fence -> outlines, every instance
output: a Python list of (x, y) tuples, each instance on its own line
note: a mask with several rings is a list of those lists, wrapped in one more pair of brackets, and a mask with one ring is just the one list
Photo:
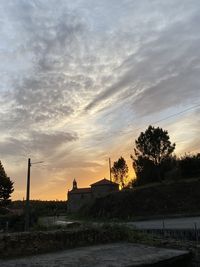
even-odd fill
[(194, 229), (164, 229), (166, 228), (160, 229), (139, 229), (139, 231), (153, 235), (158, 236), (160, 236), (166, 238), (172, 238), (178, 240), (183, 240), (194, 241), (198, 242), (200, 239), (200, 228), (199, 230), (196, 226)]

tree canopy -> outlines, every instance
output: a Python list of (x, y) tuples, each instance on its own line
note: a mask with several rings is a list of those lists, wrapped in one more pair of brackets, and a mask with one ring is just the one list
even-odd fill
[(146, 131), (141, 133), (137, 140), (135, 140), (136, 148), (134, 149), (136, 157), (137, 156), (141, 156), (146, 158), (152, 161), (155, 165), (159, 165), (160, 163), (171, 155), (175, 148), (175, 144), (171, 144), (171, 142), (167, 131), (160, 128), (159, 127), (155, 128), (154, 127), (150, 125)]
[(150, 125), (145, 132), (141, 132), (138, 138), (135, 142), (134, 155), (130, 155), (133, 161), (133, 166), (135, 170), (138, 181), (143, 183), (161, 180), (166, 169), (166, 165), (170, 166), (172, 155), (176, 145), (171, 143), (170, 138), (167, 131), (159, 127), (155, 128)]
[(116, 161), (115, 161), (112, 168), (111, 167), (111, 171), (113, 175), (114, 179), (115, 182), (119, 183), (122, 188), (124, 188), (126, 183), (126, 180), (128, 176), (128, 167), (124, 158), (122, 157), (121, 157)]
[(14, 189), (13, 184), (15, 184), (11, 181), (10, 177), (8, 177), (0, 160), (0, 204), (4, 206), (8, 203), (12, 193), (13, 193)]

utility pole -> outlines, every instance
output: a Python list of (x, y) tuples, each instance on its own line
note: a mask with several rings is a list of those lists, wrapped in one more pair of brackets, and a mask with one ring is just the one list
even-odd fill
[(31, 164), (31, 160), (29, 157), (28, 162), (27, 178), (27, 184), (26, 197), (25, 212), (25, 231), (28, 231), (29, 229), (30, 212), (30, 170)]
[(110, 181), (112, 181), (111, 172), (111, 159), (109, 157), (109, 171), (110, 177)]
[(25, 213), (25, 231), (29, 231), (30, 221), (30, 170), (32, 165), (34, 164), (43, 163), (43, 161), (31, 163), (31, 159), (29, 158), (28, 157), (28, 162), (27, 179), (27, 185), (26, 196)]

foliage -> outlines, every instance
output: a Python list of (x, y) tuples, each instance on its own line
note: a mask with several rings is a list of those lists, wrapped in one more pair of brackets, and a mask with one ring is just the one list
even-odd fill
[(8, 203), (12, 193), (13, 193), (14, 189), (13, 184), (14, 184), (11, 180), (7, 175), (1, 162), (0, 160), (0, 203), (2, 206), (6, 206)]
[[(39, 216), (54, 216), (63, 214), (67, 214), (66, 213), (67, 208), (66, 201), (48, 201), (34, 200), (30, 200), (30, 209)], [(25, 201), (13, 201), (11, 205), (10, 206), (11, 209), (19, 209), (23, 210), (25, 207)]]
[(134, 148), (134, 156), (130, 155), (133, 161), (133, 167), (135, 171), (137, 178), (136, 184), (143, 184), (155, 181), (159, 181), (163, 179), (167, 169), (168, 171), (172, 166), (172, 154), (175, 148), (175, 144), (171, 144), (171, 142), (167, 131), (159, 127), (155, 128), (151, 124), (145, 132), (141, 132), (139, 138), (135, 142), (136, 148)]
[(0, 215), (5, 215), (10, 213), (10, 210), (8, 208), (4, 207), (1, 207), (0, 205)]
[(171, 144), (169, 137), (168, 132), (159, 127), (155, 128), (154, 127), (150, 125), (146, 131), (143, 133), (142, 131), (138, 139), (135, 141), (136, 147), (134, 150), (136, 156), (144, 156), (142, 157), (147, 158), (150, 160), (155, 164), (153, 165), (158, 165), (167, 158), (171, 155), (175, 148), (175, 144)]
[[(25, 218), (25, 214), (23, 213), (19, 215), (17, 214), (12, 213), (2, 216), (0, 216), (0, 230), (2, 230), (12, 232), (19, 232), (24, 231)], [(30, 217), (30, 225), (31, 229), (34, 225), (36, 225), (38, 220), (38, 216), (33, 212), (31, 212)]]
[(181, 177), (184, 178), (196, 177), (200, 176), (200, 153), (199, 153), (195, 155), (191, 155), (187, 154), (184, 156), (178, 159), (178, 169), (179, 167)]
[(188, 181), (178, 181), (178, 183), (174, 182), (169, 183), (166, 181), (162, 183), (156, 183), (152, 185), (147, 185), (143, 187), (138, 187), (134, 189), (122, 190), (116, 193), (113, 193), (102, 198), (96, 199), (92, 205), (86, 210), (85, 208), (85, 216), (92, 218), (104, 220), (111, 219), (128, 220), (132, 221), (134, 219), (142, 219), (148, 217), (167, 216), (175, 214), (176, 215), (188, 215), (192, 216), (199, 213), (200, 207), (200, 181), (196, 180), (195, 182), (194, 180)]
[(111, 167), (111, 171), (114, 177), (114, 181), (120, 184), (120, 185), (123, 189), (125, 186), (128, 175), (128, 167), (124, 158), (122, 157), (121, 157), (116, 161), (115, 161), (112, 168)]
[(156, 173), (156, 168), (152, 161), (151, 161), (148, 159), (141, 156), (138, 156), (138, 158), (133, 159), (133, 167), (135, 171), (136, 175), (136, 179), (134, 185), (139, 185), (154, 182)]

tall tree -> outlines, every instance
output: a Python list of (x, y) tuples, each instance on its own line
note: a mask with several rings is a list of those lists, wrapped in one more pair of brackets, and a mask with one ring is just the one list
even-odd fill
[(14, 190), (13, 184), (14, 184), (11, 180), (7, 175), (1, 162), (0, 160), (0, 204), (4, 206), (9, 202), (9, 199)]
[(128, 167), (124, 158), (122, 157), (121, 157), (116, 161), (115, 161), (112, 168), (111, 167), (111, 171), (114, 177), (114, 181), (120, 184), (120, 185), (123, 189), (125, 186), (128, 175)]
[(134, 156), (130, 155), (133, 161), (133, 167), (135, 170), (138, 181), (139, 183), (139, 180), (143, 183), (149, 182), (153, 180), (160, 180), (164, 177), (162, 171), (166, 168), (162, 168), (170, 159), (175, 148), (175, 144), (172, 144), (169, 137), (168, 132), (159, 127), (155, 128), (150, 125), (146, 131), (141, 133), (137, 140), (135, 140)]

